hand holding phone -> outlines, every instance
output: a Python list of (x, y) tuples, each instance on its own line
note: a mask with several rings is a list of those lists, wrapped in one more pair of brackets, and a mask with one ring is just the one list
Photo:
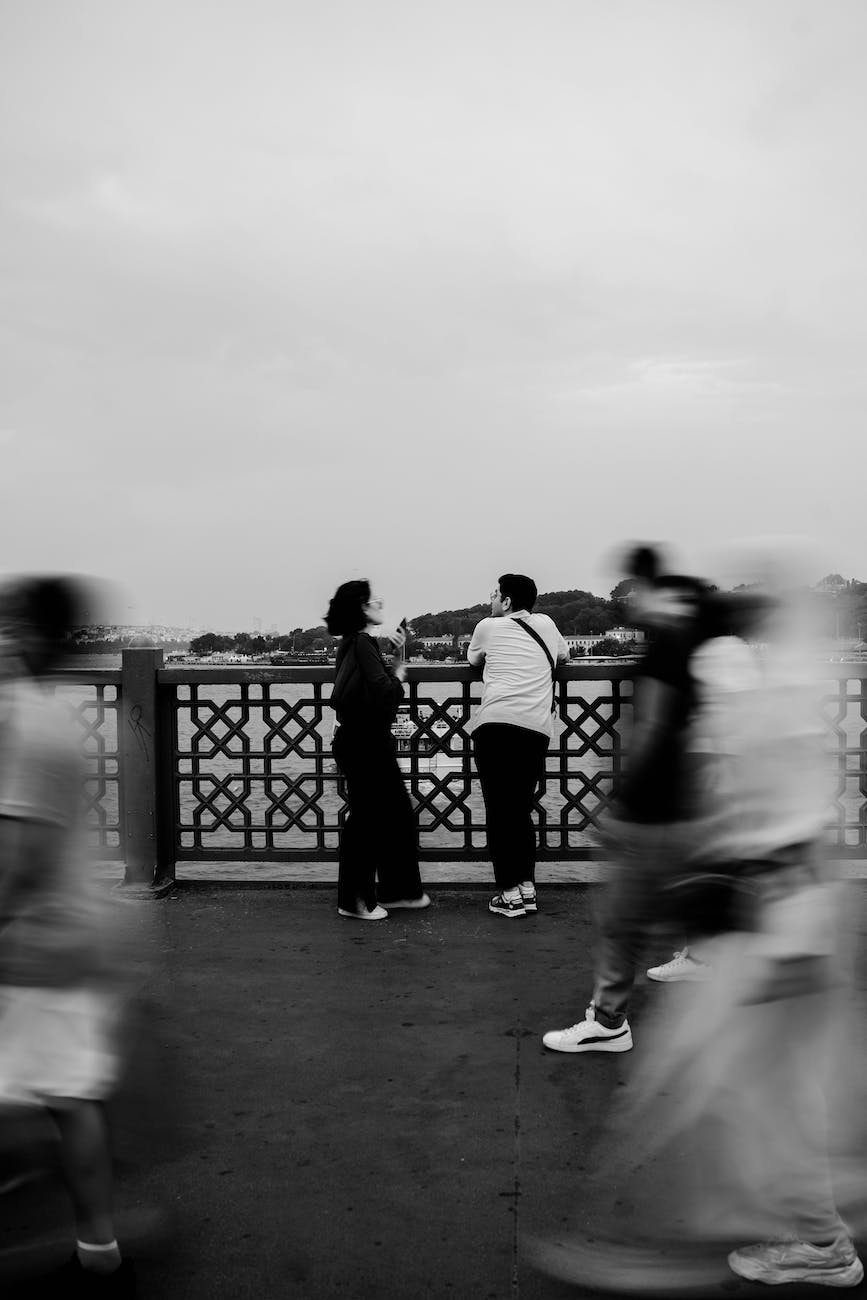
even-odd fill
[(404, 616), (399, 623), (395, 632), (389, 634), (389, 639), (391, 642), (395, 653), (401, 651), (406, 642), (407, 632), (407, 620)]

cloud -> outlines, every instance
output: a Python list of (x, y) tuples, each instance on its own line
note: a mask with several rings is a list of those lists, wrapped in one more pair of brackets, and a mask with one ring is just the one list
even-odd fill
[(54, 228), (101, 237), (107, 232), (124, 233), (137, 237), (156, 238), (174, 234), (187, 234), (194, 226), (192, 214), (179, 203), (174, 203), (150, 185), (143, 183), (136, 185), (128, 176), (115, 172), (98, 175), (81, 186), (50, 197), (34, 198), (20, 202), (20, 210)]

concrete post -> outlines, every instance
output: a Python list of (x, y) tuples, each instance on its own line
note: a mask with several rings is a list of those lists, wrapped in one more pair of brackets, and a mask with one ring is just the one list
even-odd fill
[(159, 897), (168, 892), (174, 881), (174, 861), (166, 849), (165, 830), (172, 812), (162, 801), (169, 784), (160, 780), (159, 762), (162, 753), (161, 718), (157, 686), (157, 670), (163, 666), (163, 651), (148, 643), (150, 638), (140, 637), (122, 655), (121, 725), (122, 729), (123, 843), (125, 874), (121, 892), (128, 897), (144, 898)]

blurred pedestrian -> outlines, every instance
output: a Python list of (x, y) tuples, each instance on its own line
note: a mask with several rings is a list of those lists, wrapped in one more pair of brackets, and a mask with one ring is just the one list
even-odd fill
[(695, 648), (708, 633), (704, 613), (705, 587), (699, 580), (679, 575), (657, 575), (652, 574), (636, 586), (631, 599), (631, 617), (652, 635), (651, 645), (636, 675), (634, 700), (635, 720), (630, 744), (628, 769), (605, 830), (615, 855), (598, 910), (594, 992), (583, 1019), (564, 1029), (547, 1031), (542, 1040), (547, 1049), (570, 1053), (628, 1051), (634, 1046), (627, 1011), (637, 969), (653, 916), (655, 896), (661, 879), (683, 851), (693, 813), (690, 801), (690, 774), (685, 750), (686, 730), (695, 699), (689, 664)]
[(372, 593), (368, 581), (356, 580), (341, 584), (330, 603), (325, 622), (330, 633), (342, 637), (336, 659), (335, 680), (330, 702), (339, 720), (333, 743), (334, 758), (345, 779), (348, 808), (339, 847), (338, 912), (343, 917), (374, 921), (386, 919), (389, 909), (418, 910), (431, 904), (420, 878), (415, 817), (397, 759), (397, 745), (391, 729), (404, 694), (405, 668), (399, 656), (407, 634), (403, 625), (388, 636), (395, 653), (385, 656), (373, 633), (383, 625), (383, 601)]
[[(849, 1216), (863, 1212), (867, 1162), (864, 1120), (865, 1059), (860, 1025), (852, 1024), (846, 988), (851, 982), (840, 884), (835, 883), (822, 842), (826, 814), (819, 696), (798, 598), (779, 590), (762, 603), (752, 594), (739, 610), (741, 637), (714, 637), (697, 652), (701, 699), (694, 718), (696, 748), (704, 757), (692, 846), (665, 891), (680, 922), (702, 932), (715, 976), (661, 1007), (644, 1056), (601, 1143), (603, 1159), (589, 1189), (594, 1209), (609, 1219), (602, 1232), (534, 1247), (541, 1268), (590, 1288), (668, 1291), (725, 1281), (723, 1260), (740, 1277), (770, 1285), (801, 1282), (842, 1288), (858, 1286), (863, 1277)], [(621, 1188), (641, 1204), (642, 1239), (621, 1217)]]
[(503, 574), (491, 591), (491, 615), (476, 626), (466, 654), (471, 665), (483, 669), (482, 701), (473, 722), (473, 750), (486, 810), (488, 847), (499, 892), (489, 901), (490, 912), (510, 918), (537, 912), (538, 905), (535, 882), (536, 836), (532, 820), (533, 801), (544, 774), (545, 757), (553, 731), (555, 670), (557, 663), (568, 661), (568, 647), (551, 617), (532, 611), (538, 594), (535, 582), (525, 575)]
[(5, 676), (0, 693), (0, 1103), (46, 1109), (58, 1130), (61, 1168), (73, 1205), (77, 1237), (74, 1254), (64, 1271), (64, 1281), (75, 1295), (132, 1296), (135, 1285), (130, 1262), (122, 1259), (114, 1228), (112, 1163), (105, 1106), (120, 1072), (123, 1019), (117, 952), (108, 905), (92, 890), (78, 840), (83, 773), (77, 733), (70, 715), (40, 679), (58, 664), (64, 636), (75, 622), (80, 601), (75, 583), (66, 579), (34, 578), (19, 581), (1, 600)]

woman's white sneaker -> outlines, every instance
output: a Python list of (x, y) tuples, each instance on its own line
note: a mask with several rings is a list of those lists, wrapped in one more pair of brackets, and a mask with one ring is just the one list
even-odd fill
[(349, 910), (338, 907), (338, 913), (341, 917), (353, 919), (358, 919), (366, 921), (376, 921), (387, 919), (389, 913), (381, 906), (377, 905), (373, 909), (363, 908), (356, 910)]
[(595, 1017), (595, 1010), (592, 1006), (587, 1009), (584, 1020), (562, 1030), (548, 1031), (542, 1037), (543, 1045), (551, 1050), (570, 1053), (576, 1053), (586, 1051), (624, 1052), (632, 1049), (633, 1041), (628, 1021), (624, 1020), (620, 1026), (615, 1029), (609, 1029), (598, 1022)]

